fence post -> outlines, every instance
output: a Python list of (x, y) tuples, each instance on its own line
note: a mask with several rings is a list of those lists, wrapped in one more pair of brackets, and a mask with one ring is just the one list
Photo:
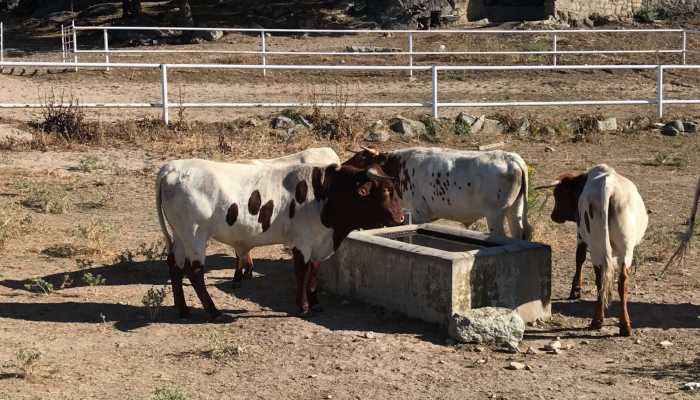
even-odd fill
[(686, 65), (687, 44), (687, 33), (684, 29), (683, 31), (682, 38), (682, 61), (683, 65)]
[(555, 32), (553, 35), (553, 53), (554, 51), (553, 58), (553, 65), (556, 66), (557, 66), (557, 35)]
[(663, 117), (663, 99), (664, 95), (663, 90), (663, 66), (659, 65), (657, 68), (657, 109), (658, 117), (661, 118)]
[[(412, 67), (413, 65), (413, 33), (409, 31), (408, 36), (408, 40), (409, 60), (409, 66)], [(409, 69), (409, 77), (412, 78), (413, 76), (413, 69)]]
[[(109, 54), (108, 35), (108, 30), (104, 28), (103, 32), (104, 42), (105, 57), (105, 61), (108, 65), (110, 62)], [(108, 66), (107, 65), (106, 70), (106, 71), (110, 71), (110, 67)]]
[(77, 42), (77, 32), (75, 28), (75, 22), (76, 21), (72, 20), (71, 25), (72, 29), (73, 41), (73, 50), (74, 56), (75, 70), (77, 73), (78, 69), (78, 63)]
[(167, 126), (169, 123), (169, 116), (168, 93), (167, 70), (167, 64), (160, 64), (161, 76), (161, 85), (162, 107), (162, 115), (163, 123)]
[[(261, 32), (261, 38), (262, 58), (262, 65), (265, 66), (267, 65), (266, 60), (266, 41), (265, 32), (263, 29)], [(266, 70), (267, 69), (263, 68), (263, 76), (266, 76)]]
[(61, 26), (61, 37), (62, 55), (61, 53), (62, 58), (62, 62), (65, 63), (66, 56), (65, 43), (65, 31), (63, 23)]
[(0, 63), (5, 61), (4, 60), (4, 26), (3, 22), (0, 21)]
[(438, 70), (437, 66), (433, 65), (432, 68), (432, 114), (434, 118), (438, 118), (439, 115), (438, 110)]

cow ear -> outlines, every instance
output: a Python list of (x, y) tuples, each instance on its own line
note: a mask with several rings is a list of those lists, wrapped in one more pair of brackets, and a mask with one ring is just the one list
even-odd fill
[(370, 181), (361, 185), (357, 187), (357, 192), (360, 196), (365, 197), (369, 195), (371, 191), (372, 186), (372, 182)]

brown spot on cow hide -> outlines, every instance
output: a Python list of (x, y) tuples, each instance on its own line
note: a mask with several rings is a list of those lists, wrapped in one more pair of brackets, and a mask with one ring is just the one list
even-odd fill
[(260, 194), (258, 190), (254, 190), (251, 194), (248, 201), (248, 209), (250, 213), (250, 214), (255, 215), (259, 212), (261, 204), (261, 198)]
[(306, 201), (308, 190), (308, 185), (305, 181), (301, 181), (297, 183), (295, 190), (295, 197), (296, 201), (300, 204)]
[(584, 212), (584, 217), (586, 229), (589, 234), (590, 232), (590, 223), (589, 216), (587, 212)]
[(226, 215), (226, 220), (227, 224), (231, 226), (232, 225), (236, 222), (238, 215), (238, 205), (234, 202), (229, 208)]
[(274, 204), (272, 200), (271, 200), (266, 203), (260, 208), (260, 213), (258, 221), (262, 226), (263, 232), (267, 231), (270, 227), (272, 214), (273, 212)]
[(294, 218), (295, 212), (295, 204), (297, 204), (293, 201), (290, 202), (289, 213), (289, 217), (290, 219)]

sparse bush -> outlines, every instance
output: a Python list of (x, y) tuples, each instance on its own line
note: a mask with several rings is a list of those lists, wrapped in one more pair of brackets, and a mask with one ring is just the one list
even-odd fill
[(114, 260), (115, 264), (131, 263), (141, 256), (146, 261), (161, 260), (165, 255), (165, 244), (161, 241), (153, 241), (155, 242), (148, 243), (144, 242), (139, 245), (136, 250), (125, 249), (119, 254), (118, 254)]
[(156, 389), (150, 399), (151, 400), (187, 400), (186, 396), (180, 389), (173, 387), (161, 387)]
[(32, 124), (41, 131), (48, 134), (54, 134), (69, 142), (87, 143), (93, 141), (100, 136), (98, 130), (98, 124), (89, 122), (86, 119), (84, 108), (80, 106), (79, 99), (72, 96), (66, 98), (62, 92), (59, 96), (53, 90), (51, 94), (44, 97), (41, 112), (41, 120)]
[(142, 299), (142, 303), (145, 307), (147, 316), (151, 321), (155, 321), (158, 317), (161, 311), (162, 305), (165, 298), (167, 294), (167, 287), (163, 286), (162, 288), (152, 287), (145, 294)]
[(227, 364), (233, 361), (243, 353), (243, 348), (235, 343), (225, 338), (218, 334), (214, 333), (209, 336), (208, 340), (210, 347), (209, 349), (203, 352), (204, 355), (218, 362)]
[(21, 373), (21, 377), (27, 377), (32, 373), (34, 368), (36, 364), (39, 360), (41, 356), (41, 352), (37, 350), (31, 349), (21, 349), (16, 353), (15, 362), (15, 366)]
[(683, 158), (672, 153), (662, 151), (655, 153), (654, 158), (649, 161), (641, 163), (646, 166), (661, 166), (679, 168), (684, 168), (687, 164), (687, 160)]
[(102, 168), (102, 167), (99, 163), (99, 158), (94, 156), (90, 155), (89, 156), (83, 157), (79, 161), (79, 163), (76, 169), (82, 172), (89, 173)]
[(471, 134), (471, 127), (467, 122), (460, 119), (454, 121), (454, 131), (455, 135), (462, 136), (466, 136)]
[(574, 137), (573, 142), (597, 142), (599, 133), (598, 128), (598, 121), (602, 119), (603, 116), (586, 114), (584, 115), (578, 116), (572, 125)]
[(34, 209), (40, 212), (54, 214), (62, 214), (68, 211), (69, 205), (68, 199), (65, 192), (66, 188), (58, 185), (40, 184), (36, 185), (30, 185), (27, 197), (21, 203), (26, 207)]
[(54, 292), (54, 286), (50, 283), (41, 278), (34, 278), (30, 280), (30, 283), (25, 284), (24, 287), (26, 290), (35, 292), (42, 293), (47, 296)]
[(74, 231), (74, 235), (86, 241), (88, 248), (93, 253), (101, 253), (108, 236), (112, 232), (112, 227), (101, 221), (93, 220), (86, 225), (78, 225)]

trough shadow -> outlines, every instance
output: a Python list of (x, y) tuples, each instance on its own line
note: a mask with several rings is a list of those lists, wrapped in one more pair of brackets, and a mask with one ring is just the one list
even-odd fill
[[(324, 291), (322, 285), (319, 299), (324, 311), (313, 314), (309, 321), (331, 330), (368, 331), (391, 334), (413, 334), (427, 341), (443, 344), (445, 339), (445, 330), (435, 325), (413, 319), (353, 300), (349, 301)], [(287, 260), (256, 259), (254, 267), (256, 277), (235, 285), (229, 280), (223, 280), (215, 284), (216, 288), (239, 298), (248, 300), (275, 312), (286, 313), (292, 317), (297, 316), (297, 308), (295, 304), (295, 289), (296, 285), (292, 262)], [(224, 257), (224, 264), (231, 265), (229, 261)], [(242, 319), (249, 316), (241, 314)]]
[(696, 381), (700, 375), (700, 353), (697, 353), (693, 361), (687, 362), (675, 362), (661, 366), (641, 366), (622, 369), (622, 373), (633, 376), (651, 378), (657, 380), (670, 379), (685, 383), (686, 382)]
[[(162, 260), (154, 260), (150, 261), (116, 263), (82, 269), (76, 271), (64, 272), (37, 277), (53, 285), (55, 290), (60, 291), (66, 275), (71, 283), (62, 289), (67, 289), (88, 286), (82, 279), (84, 273), (90, 273), (95, 276), (100, 275), (107, 280), (103, 286), (113, 286), (137, 284), (164, 285), (169, 283), (169, 274), (167, 264)], [(206, 262), (208, 271), (219, 269), (232, 269), (234, 259), (222, 254), (208, 257)], [(31, 284), (31, 279), (21, 280), (8, 279), (0, 281), (0, 285), (17, 290), (28, 290), (24, 284)], [(189, 283), (185, 278), (185, 284)]]
[[(180, 319), (172, 306), (164, 305), (159, 319), (152, 322), (146, 319), (143, 307), (110, 303), (82, 302), (63, 302), (61, 303), (0, 303), (0, 318), (4, 318), (39, 322), (111, 324), (120, 331), (128, 331), (143, 327), (152, 323), (183, 324), (202, 324), (207, 323), (207, 315), (201, 308), (191, 307), (192, 316), (188, 319)], [(245, 312), (244, 310), (220, 310), (227, 314), (239, 314)]]
[[(628, 308), (633, 328), (653, 328), (668, 329), (672, 328), (691, 329), (700, 329), (700, 305), (685, 303), (676, 304), (658, 303), (628, 302)], [(587, 300), (571, 301), (552, 302), (552, 312), (571, 317), (591, 319), (593, 311), (594, 301)], [(606, 313), (606, 317), (619, 317), (621, 311), (620, 302), (613, 302)]]

